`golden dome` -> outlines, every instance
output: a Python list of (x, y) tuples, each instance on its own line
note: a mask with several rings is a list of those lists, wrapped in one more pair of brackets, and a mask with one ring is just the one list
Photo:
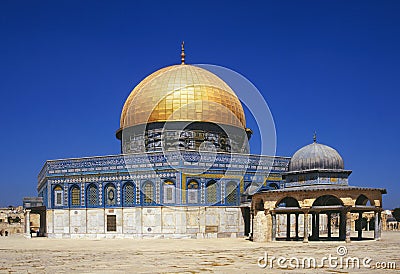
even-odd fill
[(225, 82), (213, 73), (199, 67), (189, 65), (183, 64), (166, 67), (159, 70), (148, 76), (143, 80), (132, 90), (125, 103), (122, 111), (120, 123), (120, 130), (132, 126), (155, 122), (178, 121), (195, 121), (210, 122), (238, 127), (245, 128), (245, 118), (242, 106), (237, 96)]

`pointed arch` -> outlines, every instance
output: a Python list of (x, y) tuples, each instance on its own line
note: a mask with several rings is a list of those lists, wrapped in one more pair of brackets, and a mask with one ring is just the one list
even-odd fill
[(238, 183), (233, 181), (231, 181), (226, 184), (225, 194), (226, 198), (226, 204), (233, 205), (237, 205), (239, 202), (238, 198), (239, 196), (239, 192)]
[(113, 183), (109, 183), (104, 186), (104, 195), (103, 193), (104, 201), (104, 205), (107, 206), (115, 206), (117, 203), (117, 195), (115, 186)]
[(343, 202), (338, 198), (336, 196), (330, 195), (324, 195), (319, 197), (314, 201), (314, 202), (312, 206), (343, 206)]
[(79, 186), (75, 184), (70, 187), (70, 206), (74, 207), (82, 205), (81, 204), (81, 191)]
[(145, 205), (151, 205), (155, 204), (155, 190), (153, 182), (149, 181), (147, 181), (142, 184), (142, 204)]
[(86, 192), (86, 205), (89, 207), (93, 207), (98, 206), (98, 190), (97, 186), (93, 183), (92, 183), (88, 185)]
[(63, 189), (61, 185), (58, 184), (54, 186), (53, 191), (53, 205), (56, 207), (63, 206)]
[(219, 185), (215, 180), (211, 180), (207, 182), (206, 187), (206, 203), (209, 204), (217, 204), (219, 201)]
[(188, 181), (187, 186), (187, 203), (190, 204), (198, 204), (199, 202), (200, 186), (197, 180), (193, 179), (192, 179)]
[(163, 203), (166, 204), (170, 204), (175, 203), (175, 193), (176, 187), (175, 189), (175, 184), (172, 180), (168, 179), (164, 181), (162, 185)]
[(298, 200), (292, 197), (289, 196), (282, 199), (276, 203), (275, 207), (295, 207), (299, 208), (300, 206)]
[(136, 190), (134, 183), (129, 181), (130, 182), (125, 182), (123, 186), (123, 205), (126, 206), (131, 206), (135, 204)]
[(358, 206), (369, 206), (373, 205), (373, 203), (368, 197), (363, 194), (359, 195), (355, 202), (355, 205)]

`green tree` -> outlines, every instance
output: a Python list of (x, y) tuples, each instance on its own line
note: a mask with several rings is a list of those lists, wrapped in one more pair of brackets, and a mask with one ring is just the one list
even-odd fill
[(399, 222), (400, 222), (400, 208), (396, 208), (394, 209), (392, 214), (395, 219)]

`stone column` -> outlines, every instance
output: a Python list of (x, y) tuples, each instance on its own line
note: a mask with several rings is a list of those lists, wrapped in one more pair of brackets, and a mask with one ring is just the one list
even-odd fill
[(296, 241), (298, 240), (299, 236), (299, 222), (298, 217), (299, 219), (299, 213), (295, 213), (295, 237)]
[(30, 214), (31, 210), (30, 209), (26, 209), (25, 212), (25, 237), (31, 238), (30, 227)]
[(276, 241), (276, 228), (277, 224), (276, 213), (271, 213), (272, 215), (272, 233), (271, 231), (272, 235), (270, 236), (272, 236), (271, 240), (274, 241)]
[(316, 231), (315, 230), (316, 226), (315, 222), (316, 224), (316, 217), (315, 219), (316, 213), (312, 213), (311, 217), (312, 221), (312, 228), (311, 226), (312, 232), (311, 239), (314, 240), (316, 235)]
[(377, 212), (375, 212), (374, 228), (374, 239), (377, 240), (379, 239), (379, 213)]
[(253, 223), (254, 215), (254, 211), (251, 207), (250, 212), (250, 224), (249, 239), (250, 240), (252, 241), (253, 239)]
[(328, 239), (332, 238), (331, 237), (331, 214), (329, 211), (327, 214), (327, 229)]
[(374, 239), (376, 240), (380, 240), (381, 238), (381, 228), (382, 230), (381, 223), (381, 215), (379, 211), (376, 211), (375, 214), (375, 218), (374, 235)]
[(291, 224), (290, 215), (292, 214), (288, 213), (287, 216), (287, 225), (286, 230), (287, 228), (286, 236), (286, 240), (288, 240), (289, 242), (290, 238), (290, 234), (291, 228), (290, 230), (291, 226), (290, 228)]
[(346, 212), (346, 240), (345, 238), (346, 242), (346, 243), (350, 243), (351, 241), (351, 213), (348, 209)]
[(378, 227), (379, 228), (378, 231), (378, 240), (382, 239), (381, 238), (382, 228), (382, 216), (380, 211), (378, 214), (378, 218), (379, 216), (378, 221), (379, 219)]
[(304, 243), (308, 243), (308, 233), (309, 235), (308, 228), (308, 211), (307, 211), (305, 212), (304, 213), (304, 219), (303, 224), (304, 222), (304, 236), (303, 241)]
[(340, 212), (339, 227), (339, 240), (345, 240), (346, 236), (346, 213), (343, 211)]
[(358, 240), (361, 240), (362, 238), (362, 212), (359, 212), (358, 223), (359, 223), (358, 232)]
[(264, 210), (265, 222), (263, 226), (263, 230), (262, 232), (265, 238), (265, 241), (272, 241), (272, 215), (270, 211), (271, 210), (266, 209)]
[(315, 215), (315, 227), (316, 225), (315, 232), (315, 240), (319, 240), (319, 236), (320, 222), (320, 214), (318, 213), (316, 214)]

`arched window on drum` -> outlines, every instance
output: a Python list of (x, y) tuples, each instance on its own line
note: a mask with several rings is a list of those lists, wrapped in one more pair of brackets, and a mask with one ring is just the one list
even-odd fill
[(81, 199), (80, 195), (81, 197), (80, 189), (77, 185), (73, 185), (71, 188), (70, 193), (70, 205), (73, 206), (80, 206), (81, 204), (80, 199)]
[(175, 184), (174, 182), (170, 180), (166, 180), (163, 184), (163, 203), (168, 204), (176, 203), (175, 202)]
[(116, 190), (114, 184), (107, 184), (105, 187), (105, 194), (104, 192), (105, 204), (107, 206), (112, 206), (116, 205), (117, 201), (117, 195)]
[(92, 207), (97, 206), (98, 204), (98, 190), (96, 185), (94, 184), (90, 184), (87, 189), (86, 194), (86, 202), (87, 206)]
[(209, 204), (215, 204), (219, 202), (219, 184), (214, 180), (210, 180), (206, 185), (206, 203)]
[(154, 186), (152, 182), (150, 181), (146, 181), (142, 186), (142, 203), (145, 205), (150, 205), (155, 204), (155, 195)]
[(63, 206), (63, 190), (61, 186), (59, 185), (58, 185), (54, 187), (54, 206)]
[(238, 205), (239, 202), (238, 197), (238, 183), (233, 181), (231, 181), (227, 183), (225, 192), (226, 198), (226, 204), (233, 205)]
[(123, 191), (123, 202), (124, 206), (130, 206), (134, 205), (136, 193), (134, 184), (132, 182), (128, 182), (124, 184)]
[(198, 204), (199, 202), (199, 191), (200, 187), (198, 182), (195, 180), (193, 179), (189, 181), (187, 185), (187, 203), (190, 204)]

